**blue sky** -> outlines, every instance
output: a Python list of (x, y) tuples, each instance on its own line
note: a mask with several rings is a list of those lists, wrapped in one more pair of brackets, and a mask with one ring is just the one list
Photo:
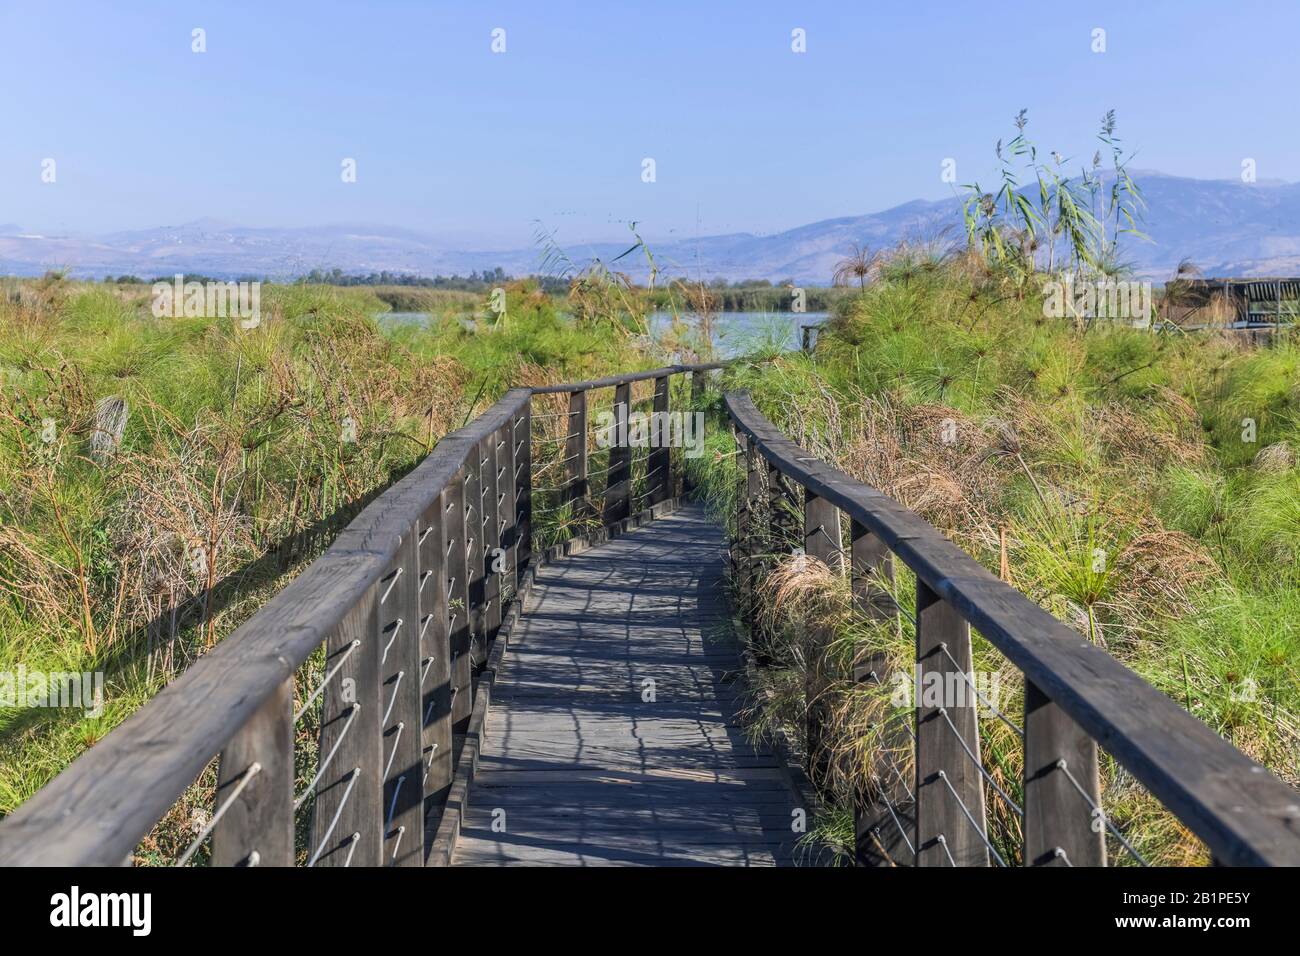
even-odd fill
[[(44, 232), (98, 232), (178, 223), (208, 216), (252, 226), (307, 226), (333, 222), (384, 223), (443, 235), (463, 247), (527, 246), (537, 220), (569, 240), (619, 237), (635, 219), (649, 238), (776, 230), (952, 193), (939, 177), (943, 158), (955, 158), (959, 182), (993, 179), (993, 145), (1024, 106), (1039, 145), (1081, 158), (1092, 155), (1098, 118), (1115, 107), (1121, 135), (1139, 153), (1135, 166), (1202, 178), (1236, 178), (1244, 157), (1255, 158), (1260, 179), (1300, 180), (1300, 127), (1295, 124), (1300, 6), (1295, 0), (1153, 0), (1075, 4), (1039, 2), (675, 2), (272, 2), (30, 2), (7, 0), (0, 8), (0, 221)], [(207, 53), (191, 53), (191, 30), (206, 30)], [(341, 161), (357, 161), (357, 182), (341, 182)], [(41, 162), (56, 160), (56, 183), (41, 183)], [(794, 28), (806, 30), (806, 54), (790, 50)], [(1106, 52), (1092, 53), (1092, 30), (1106, 30)], [(506, 52), (491, 52), (492, 32), (505, 29)], [(656, 162), (656, 182), (641, 182), (645, 157)]]

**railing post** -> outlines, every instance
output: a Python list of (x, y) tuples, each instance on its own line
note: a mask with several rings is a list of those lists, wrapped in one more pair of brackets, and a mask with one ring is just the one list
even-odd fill
[(987, 866), (990, 862), (981, 772), (976, 697), (960, 675), (973, 678), (969, 622), (918, 578), (916, 608), (916, 791), (916, 853), (918, 866)]
[[(804, 654), (806, 671), (807, 745), (808, 772), (813, 784), (820, 787), (825, 778), (828, 762), (824, 742), (824, 735), (828, 706), (823, 696), (829, 680), (825, 651), (834, 635), (822, 621), (806, 621), (804, 627)], [(820, 559), (835, 573), (844, 568), (841, 528), (838, 509), (830, 502), (805, 487), (804, 522), (804, 550), (809, 557)]]
[(1033, 683), (1026, 678), (1024, 716), (1024, 865), (1029, 866), (1106, 866), (1105, 827), (1101, 809), (1090, 810), (1071, 780), (1072, 776), (1096, 808), (1101, 808), (1097, 747), (1095, 742)]
[(501, 429), (488, 435), (484, 442), (484, 456), (486, 460), (482, 477), (482, 485), (484, 504), (484, 625), (481, 644), (476, 650), (475, 664), (486, 662), (489, 647), (499, 629), (502, 618), (501, 597), (503, 578), (502, 509), (505, 504), (501, 487), (508, 465), (503, 461), (507, 447), (505, 431)]
[(652, 506), (671, 498), (671, 453), (668, 444), (672, 431), (669, 425), (669, 376), (655, 377), (651, 425), (652, 446), (647, 463), (649, 501)]
[(316, 789), (308, 863), (321, 866), (379, 867), (383, 850), (382, 764), (380, 670), (381, 640), (377, 599), (379, 585), (372, 585), (326, 641), (325, 672), (339, 668), (324, 690), (321, 716), (319, 780)]
[(753, 480), (753, 447), (745, 433), (736, 431), (736, 465), (741, 474), (736, 484), (736, 542), (732, 549), (732, 573), (736, 583), (736, 592), (740, 598), (738, 610), (748, 619), (754, 606), (753, 552), (754, 548), (754, 498), (750, 487)]
[(419, 538), (422, 530), (418, 520), (404, 537), (388, 573), (379, 582), (379, 596), (381, 707), (380, 727), (383, 740), (384, 820), (384, 865), (423, 866), (423, 789), (422, 728), (424, 712), (420, 682), (421, 667), (419, 586), (421, 581)]
[(580, 390), (569, 393), (566, 442), (565, 446), (567, 498), (573, 503), (572, 511), (575, 518), (584, 518), (592, 514), (588, 476), (587, 421), (588, 417), (587, 392)]
[(515, 477), (516, 553), (515, 558), (516, 588), (532, 562), (531, 495), (532, 488), (531, 423), (531, 396), (515, 422), (513, 432), (515, 440)]
[(215, 797), (215, 808), (227, 807), (213, 829), (211, 862), (215, 866), (292, 866), (294, 862), (294, 833), (293, 680), (279, 686), (222, 751)]
[(748, 517), (746, 538), (743, 546), (745, 589), (752, 601), (756, 601), (757, 589), (762, 569), (763, 542), (766, 536), (762, 533), (763, 521), (764, 490), (766, 482), (765, 461), (760, 454), (756, 443), (746, 440), (745, 445), (745, 468), (744, 499), (746, 513)]
[[(478, 509), (470, 510), (474, 486), (469, 477), (471, 462), (467, 461), (457, 477), (451, 481), (444, 492), (448, 557), (444, 584), (448, 597), (451, 686), (451, 708), (453, 733), (465, 733), (472, 709), (471, 650), (473, 619), (470, 601), (471, 526)], [(472, 448), (468, 457), (474, 459), (478, 452)]]
[(469, 668), (481, 661), (486, 641), (485, 570), (488, 558), (484, 531), (486, 510), (483, 481), (488, 467), (484, 464), (486, 441), (479, 441), (469, 450), (465, 487), (465, 527), (468, 597), (467, 611), (470, 630), (469, 655)]
[(748, 437), (737, 429), (733, 433), (737, 448), (736, 455), (739, 475), (736, 491), (735, 536), (730, 552), (732, 577), (738, 598), (739, 611), (747, 617), (753, 604), (753, 597), (749, 590), (749, 553), (752, 533), (752, 503), (749, 492), (750, 458)]
[(604, 506), (603, 524), (607, 527), (617, 524), (630, 516), (631, 474), (631, 450), (628, 440), (628, 427), (631, 399), (631, 383), (616, 385), (614, 401), (614, 433), (609, 452), (609, 468)]
[(445, 801), (452, 777), (451, 661), (447, 580), (449, 551), (455, 548), (456, 540), (449, 537), (447, 506), (451, 493), (445, 488), (427, 511), (420, 539), (421, 578), (419, 583), (422, 713), (422, 746), (426, 820), (434, 819)]
[[(880, 866), (895, 863), (910, 865), (915, 862), (900, 829), (912, 821), (909, 795), (894, 769), (895, 763), (889, 755), (903, 743), (904, 729), (896, 725), (889, 726), (887, 709), (878, 734), (880, 752), (874, 757), (870, 785), (861, 788), (855, 796), (855, 864), (861, 866)], [(898, 608), (889, 589), (894, 580), (893, 556), (886, 545), (861, 522), (850, 519), (850, 580), (855, 608), (869, 620), (889, 620)], [(877, 688), (890, 684), (887, 652), (868, 649), (854, 664), (854, 682)]]

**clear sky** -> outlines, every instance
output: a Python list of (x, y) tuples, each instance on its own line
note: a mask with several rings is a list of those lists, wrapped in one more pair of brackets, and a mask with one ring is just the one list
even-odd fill
[[(44, 232), (94, 233), (215, 218), (253, 226), (306, 226), (335, 222), (384, 223), (445, 235), (465, 248), (528, 245), (538, 219), (567, 240), (623, 237), (627, 220), (638, 220), (647, 238), (779, 229), (952, 193), (940, 177), (943, 159), (955, 159), (958, 182), (992, 179), (994, 141), (1008, 134), (1016, 110), (1028, 108), (1031, 133), (1042, 147), (1090, 158), (1100, 114), (1117, 109), (1120, 136), (1139, 153), (1135, 166), (1203, 178), (1237, 178), (1243, 157), (1256, 159), (1259, 179), (1300, 180), (1299, 0), (1130, 0), (1087, 3), (937, 0), (831, 2), (570, 0), (382, 2), (4, 0), (0, 5), (0, 221)], [(193, 29), (206, 30), (206, 53), (191, 52)], [(356, 160), (356, 183), (342, 182), (343, 159)], [(806, 53), (792, 52), (794, 29), (806, 30)], [(55, 183), (40, 180), (45, 159), (55, 159)], [(655, 160), (655, 182), (642, 182), (643, 159)], [(1105, 29), (1105, 53), (1093, 53), (1095, 27)], [(491, 50), (495, 28), (505, 30), (505, 53)]]

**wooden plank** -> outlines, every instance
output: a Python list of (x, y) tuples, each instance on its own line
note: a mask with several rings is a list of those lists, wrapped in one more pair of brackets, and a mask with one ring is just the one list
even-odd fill
[(480, 662), (485, 651), (486, 607), (485, 572), (488, 560), (484, 533), (485, 515), (483, 479), (486, 439), (482, 439), (476, 446), (467, 465), (465, 486), (466, 554), (468, 577), (468, 603), (467, 608), (470, 636), (468, 655), (471, 669)]
[(574, 517), (582, 518), (593, 512), (588, 479), (588, 450), (587, 446), (588, 420), (587, 391), (570, 392), (568, 406), (567, 435), (564, 453), (566, 461), (565, 466), (568, 500), (572, 502)]
[[(881, 753), (876, 756), (869, 781), (859, 789), (855, 801), (855, 864), (862, 866), (912, 865), (914, 856), (905, 835), (903, 814), (911, 821), (910, 808), (911, 796), (891, 765), (892, 758), (886, 754), (912, 747), (903, 727), (896, 722), (880, 730)], [(851, 586), (856, 609), (870, 620), (886, 620), (893, 617), (898, 608), (889, 589), (895, 580), (892, 553), (862, 522), (850, 519), (850, 562)], [(854, 677), (858, 682), (878, 687), (888, 682), (888, 654), (883, 650), (866, 649), (854, 663)]]
[(749, 456), (748, 440), (739, 432), (735, 436), (737, 445), (736, 458), (739, 464), (737, 477), (734, 539), (729, 550), (732, 578), (736, 585), (742, 615), (748, 615), (754, 600), (750, 587), (749, 555), (752, 545), (754, 519), (751, 499), (749, 493)]
[[(1097, 744), (1031, 682), (1026, 682), (1024, 714), (1024, 862), (1026, 866), (1106, 866), (1105, 821), (1100, 815), (1101, 804)], [(1071, 775), (1087, 795), (1086, 800), (1071, 782)]]
[(379, 581), (378, 618), (380, 641), (380, 705), (384, 708), (380, 720), (384, 766), (384, 865), (423, 866), (424, 765), (422, 751), (423, 697), (420, 684), (421, 667), (419, 584), (421, 579), (419, 540), (419, 525), (412, 528), (394, 561), (389, 576)]
[(743, 508), (746, 515), (744, 544), (741, 550), (743, 558), (743, 591), (753, 599), (764, 573), (766, 562), (764, 557), (768, 550), (766, 530), (766, 466), (754, 443), (746, 443), (743, 460), (745, 471)]
[(631, 512), (631, 449), (626, 439), (631, 400), (631, 384), (623, 383), (616, 387), (614, 401), (614, 417), (615, 435), (609, 449), (609, 468), (604, 506), (603, 524), (608, 527), (628, 518)]
[(515, 446), (514, 452), (515, 524), (514, 593), (518, 594), (522, 578), (533, 562), (531, 490), (532, 484), (531, 423), (531, 405), (524, 407), (514, 426)]
[(500, 486), (507, 466), (503, 460), (506, 444), (503, 434), (493, 433), (485, 443), (483, 456), (485, 460), (481, 481), (484, 515), (482, 529), (484, 544), (484, 611), (482, 641), (476, 649), (475, 665), (486, 662), (488, 646), (495, 637), (500, 626), (502, 617), (501, 594), (503, 561), (504, 557), (501, 546), (502, 519), (501, 510), (505, 502)]
[(419, 588), (422, 720), (422, 753), (426, 819), (436, 817), (445, 801), (452, 777), (452, 720), (450, 614), (447, 583), (449, 554), (458, 544), (457, 538), (449, 535), (448, 503), (453, 497), (451, 490), (444, 490), (427, 514), (420, 544), (421, 579)]
[[(721, 594), (720, 533), (697, 507), (679, 511), (575, 557), (542, 567), (492, 690), (493, 704), (453, 864), (551, 863), (588, 860), (634, 864), (723, 862), (738, 865), (792, 861), (798, 834), (792, 825), (799, 804), (769, 750), (748, 740), (737, 716), (742, 703), (735, 687), (739, 669), (736, 641), (712, 630), (727, 619)], [(646, 639), (642, 626), (653, 619), (676, 641), (676, 651), (666, 656), (656, 638)]]
[[(821, 787), (829, 768), (829, 757), (825, 749), (823, 728), (828, 719), (828, 708), (824, 692), (833, 677), (825, 651), (834, 636), (833, 630), (819, 620), (809, 620), (803, 625), (807, 718), (807, 772), (815, 787)], [(820, 560), (835, 572), (842, 570), (844, 564), (839, 513), (832, 503), (810, 492), (805, 492), (804, 519), (804, 550), (808, 557)]]
[[(703, 413), (705, 397), (707, 388), (707, 372), (699, 371), (689, 371), (689, 399), (683, 403), (689, 408), (691, 414), (698, 412)], [(687, 495), (695, 489), (688, 466), (683, 462), (682, 475), (682, 494)], [(683, 382), (683, 392), (686, 386)]]
[(668, 444), (670, 433), (667, 417), (669, 413), (669, 377), (665, 375), (655, 378), (652, 408), (651, 450), (647, 459), (647, 473), (650, 505), (658, 504), (671, 498), (671, 452)]
[(761, 443), (765, 454), (787, 474), (871, 529), (890, 550), (1036, 684), (1093, 739), (1103, 741), (1107, 750), (1224, 861), (1233, 865), (1300, 865), (1300, 815), (1293, 791), (1123, 665), (990, 573), (920, 518), (886, 496), (807, 454), (761, 415), (745, 392), (728, 393), (724, 402), (738, 430)]
[(212, 833), (212, 866), (292, 866), (294, 862), (293, 757), (293, 682), (287, 680), (262, 706), (222, 752), (213, 808), (225, 808)]
[(367, 594), (327, 642), (326, 671), (340, 668), (323, 692), (319, 755), (325, 764), (316, 788), (308, 856), (318, 866), (379, 866), (382, 858), (382, 801), (379, 673), (380, 645), (376, 585)]
[(556, 385), (536, 387), (532, 389), (533, 394), (546, 394), (582, 390), (587, 391), (600, 388), (627, 386), (637, 382), (650, 380), (661, 376), (691, 371), (708, 371), (726, 368), (734, 364), (751, 361), (743, 357), (720, 362), (668, 366), (641, 372), (617, 374), (594, 380)]
[[(959, 674), (971, 674), (970, 628), (953, 607), (932, 592), (923, 582), (918, 582), (916, 644), (917, 663), (916, 740), (916, 836), (914, 842), (917, 866), (988, 866), (989, 858), (982, 779), (978, 766), (980, 755), (976, 697), (960, 679)], [(940, 689), (937, 696), (931, 692), (934, 685)]]
[(469, 484), (466, 471), (457, 476), (444, 491), (447, 548), (446, 588), (448, 594), (452, 725), (453, 733), (463, 733), (472, 708), (471, 671), (471, 641), (472, 619), (470, 612), (468, 537), (466, 518), (467, 506), (466, 490)]

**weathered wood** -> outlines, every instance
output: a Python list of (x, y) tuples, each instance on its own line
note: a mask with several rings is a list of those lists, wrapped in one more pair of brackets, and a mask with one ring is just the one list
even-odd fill
[(382, 752), (380, 730), (379, 660), (381, 651), (376, 585), (372, 587), (326, 642), (326, 673), (338, 666), (339, 670), (323, 692), (319, 754), (321, 762), (329, 760), (318, 782), (312, 812), (312, 834), (307, 856), (319, 866), (378, 866), (382, 858)]
[(447, 487), (445, 493), (445, 513), (448, 556), (445, 583), (448, 591), (451, 688), (451, 706), (453, 733), (462, 733), (472, 708), (471, 673), (471, 652), (472, 616), (470, 612), (469, 566), (470, 550), (467, 546), (469, 534), (466, 519), (468, 478), (466, 469)]
[(742, 506), (746, 515), (745, 532), (741, 553), (743, 562), (742, 575), (742, 591), (751, 602), (750, 608), (752, 612), (764, 566), (764, 556), (766, 552), (766, 536), (763, 532), (764, 526), (764, 508), (765, 465), (759, 454), (756, 446), (747, 442), (742, 460), (745, 475), (742, 487), (743, 499)]
[(614, 430), (609, 451), (609, 467), (604, 505), (603, 523), (608, 527), (627, 518), (631, 512), (631, 449), (627, 441), (628, 424), (631, 400), (631, 383), (623, 383), (616, 386), (614, 401)]
[[(773, 865), (794, 863), (798, 856), (794, 811), (800, 807), (767, 747), (747, 741), (739, 720), (740, 696), (730, 693), (738, 664), (737, 643), (726, 622), (719, 556), (721, 534), (697, 505), (657, 520), (575, 557), (542, 567), (493, 687), (486, 731), (452, 864), (495, 865), (522, 862)], [(652, 620), (663, 629), (647, 639), (641, 622)]]
[(637, 382), (645, 381), (667, 375), (695, 371), (707, 371), (725, 368), (734, 364), (751, 360), (740, 358), (719, 362), (668, 366), (651, 370), (610, 376), (594, 380), (558, 385), (535, 387), (531, 390), (533, 394), (547, 394), (582, 390), (587, 391), (601, 388), (627, 386)]
[(1024, 714), (1024, 862), (1026, 866), (1106, 866), (1105, 826), (1100, 809), (1094, 811), (1071, 782), (1066, 772), (1081, 786), (1095, 808), (1101, 808), (1097, 744), (1031, 682), (1026, 680)]
[(917, 659), (916, 702), (916, 847), (917, 866), (988, 866), (989, 860), (982, 777), (979, 768), (980, 751), (976, 697), (959, 675), (971, 675), (970, 626), (949, 603), (937, 596), (924, 582), (917, 582), (916, 655)]
[(420, 684), (421, 666), (419, 585), (421, 578), (418, 537), (421, 529), (416, 525), (402, 543), (389, 574), (379, 583), (380, 706), (384, 708), (380, 720), (384, 766), (384, 865), (421, 866), (423, 862), (424, 766), (422, 752), (423, 697)]
[[(903, 743), (910, 744), (903, 727), (896, 723), (879, 728), (881, 752), (874, 757), (870, 782), (859, 790), (854, 802), (856, 862), (860, 866), (909, 865), (914, 862), (914, 853), (907, 845), (900, 824), (907, 825), (900, 817), (911, 800), (904, 783), (895, 772), (890, 753), (898, 751)], [(892, 618), (897, 609), (889, 588), (895, 581), (892, 554), (863, 523), (850, 519), (850, 568), (852, 593), (857, 610), (869, 619), (880, 620)], [(869, 686), (879, 687), (889, 683), (888, 654), (883, 650), (866, 649), (854, 663), (854, 679)]]
[[(237, 741), (316, 646), (361, 614), (364, 633), (373, 638), (381, 624), (374, 617), (376, 583), (397, 558), (412, 525), (488, 435), (503, 430), (528, 402), (528, 391), (513, 392), (463, 430), (443, 439), (434, 454), (363, 512), (328, 552), (254, 617), (0, 825), (0, 863), (118, 863), (217, 751), (224, 751), (232, 775)], [(812, 463), (741, 400), (729, 395), (727, 407), (775, 465), (860, 522), (912, 568), (937, 603), (979, 628), (1088, 739), (1102, 739), (1115, 758), (1208, 844), (1218, 862), (1271, 863), (1300, 861), (1295, 794), (1125, 668), (991, 576), (915, 515), (819, 462)], [(363, 845), (383, 812), (363, 813), (351, 834), (347, 822), (363, 776), (348, 769), (340, 782), (331, 769), (320, 779), (314, 834), (338, 824), (321, 857), (363, 859)], [(327, 689), (323, 719), (329, 732), (341, 736), (341, 722), (378, 711), (364, 706), (340, 714)], [(685, 366), (608, 379), (627, 395), (631, 382), (670, 376)], [(550, 390), (572, 393), (584, 386), (567, 384)], [(358, 646), (356, 666), (365, 667), (367, 654)], [(93, 821), (77, 809), (94, 805)], [(362, 699), (378, 685), (368, 680)], [(1051, 712), (1031, 716), (1039, 725)], [(335, 754), (342, 760), (347, 739)]]
[(865, 525), (856, 519), (850, 519), (851, 586), (855, 604), (861, 612), (871, 619), (890, 619), (896, 614), (897, 606), (891, 592), (895, 579), (893, 555), (883, 541)]
[[(222, 752), (213, 809), (225, 808), (212, 833), (212, 866), (290, 866), (294, 864), (293, 757), (293, 683), (288, 680), (271, 695)], [(257, 769), (240, 789), (240, 784), (255, 765)]]
[(1294, 792), (1148, 683), (988, 571), (921, 519), (884, 495), (809, 455), (764, 418), (744, 391), (726, 395), (726, 407), (737, 429), (761, 443), (765, 455), (791, 477), (870, 528), (884, 544), (1042, 690), (1094, 740), (1104, 740), (1107, 751), (1227, 863), (1234, 865), (1300, 864), (1300, 817)]
[(425, 508), (465, 460), (469, 448), (482, 435), (497, 429), (528, 401), (529, 390), (513, 390), (471, 424), (441, 440), (434, 453), (372, 503), (340, 534), (327, 552), (273, 598), (262, 609), (76, 761), (68, 769), (0, 823), (0, 863), (7, 865), (118, 865), (264, 702), (350, 614), (385, 570), (413, 517)]
[[(803, 633), (807, 714), (807, 741), (808, 773), (815, 786), (820, 787), (824, 784), (829, 759), (824, 746), (824, 726), (828, 719), (828, 707), (825, 697), (825, 689), (832, 677), (826, 655), (827, 646), (834, 636), (833, 630), (822, 621), (814, 619), (804, 622)], [(839, 511), (829, 501), (806, 490), (804, 509), (804, 549), (807, 556), (822, 561), (833, 571), (841, 571), (844, 565)]]
[(476, 446), (467, 465), (465, 487), (466, 554), (468, 577), (468, 602), (467, 609), (470, 633), (469, 654), (469, 668), (481, 662), (486, 643), (485, 633), (486, 627), (486, 570), (488, 558), (484, 531), (486, 510), (484, 506), (483, 478), (486, 439), (482, 439)]
[(499, 629), (502, 617), (501, 592), (505, 556), (501, 544), (502, 522), (502, 509), (506, 504), (501, 486), (507, 466), (504, 461), (506, 445), (505, 437), (499, 432), (492, 435), (485, 444), (483, 472), (481, 479), (484, 517), (482, 528), (484, 543), (484, 612), (482, 642), (475, 650), (475, 665), (480, 664), (487, 660), (488, 647)]
[(506, 564), (501, 583), (503, 615), (507, 604), (516, 598), (519, 586), (520, 521), (518, 500), (519, 494), (519, 472), (522, 461), (520, 455), (524, 442), (517, 438), (517, 431), (513, 422), (505, 432), (504, 472), (498, 488), (501, 501), (499, 513), (503, 526), (501, 534), (502, 547), (506, 553)]
[(672, 497), (671, 484), (671, 454), (669, 443), (671, 429), (668, 422), (669, 406), (669, 377), (665, 375), (655, 379), (652, 409), (651, 434), (652, 438), (651, 450), (647, 459), (647, 478), (650, 505), (657, 504)]
[(753, 597), (749, 590), (749, 567), (748, 554), (751, 546), (753, 517), (748, 489), (749, 475), (749, 461), (748, 440), (740, 431), (734, 434), (736, 445), (737, 476), (734, 539), (729, 550), (731, 574), (739, 599), (741, 613), (747, 615), (752, 605)]
[(532, 445), (531, 436), (532, 420), (531, 402), (524, 406), (516, 423), (516, 479), (516, 510), (517, 520), (516, 577), (517, 586), (533, 563), (532, 518)]
[(449, 601), (447, 588), (449, 552), (455, 549), (458, 540), (448, 534), (447, 506), (453, 495), (450, 489), (445, 489), (427, 513), (420, 544), (421, 581), (419, 586), (422, 717), (422, 752), (426, 818), (437, 815), (445, 800), (452, 776), (451, 654)]
[(587, 446), (588, 418), (587, 391), (574, 391), (569, 394), (567, 421), (567, 435), (564, 453), (566, 461), (565, 470), (569, 501), (573, 503), (573, 515), (579, 518), (588, 516), (592, 511), (588, 478), (588, 450)]

